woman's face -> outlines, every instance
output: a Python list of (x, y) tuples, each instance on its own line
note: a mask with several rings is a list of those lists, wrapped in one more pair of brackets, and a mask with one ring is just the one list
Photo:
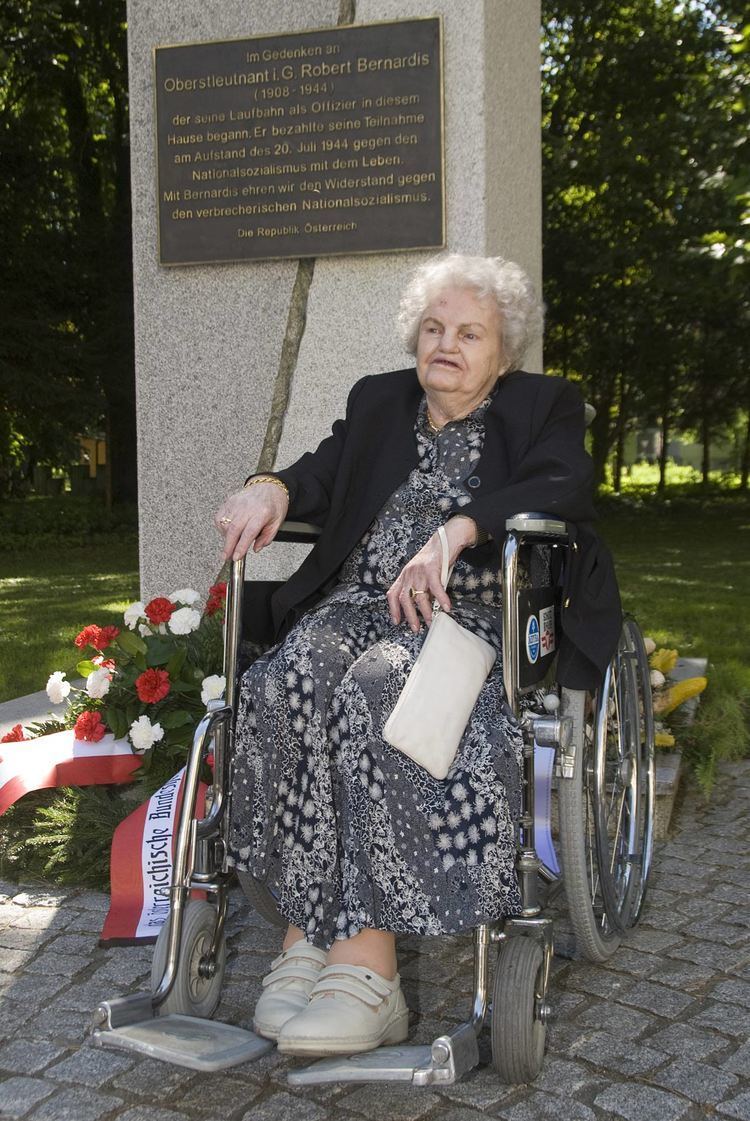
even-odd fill
[(448, 288), (437, 295), (426, 308), (420, 323), (416, 357), (418, 379), (428, 396), (437, 395), (454, 416), (470, 411), (486, 397), (503, 369), (500, 312), (493, 297), (479, 298), (472, 289)]

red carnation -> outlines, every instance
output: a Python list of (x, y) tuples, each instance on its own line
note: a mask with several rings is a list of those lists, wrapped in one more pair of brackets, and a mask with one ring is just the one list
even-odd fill
[(23, 726), (19, 723), (14, 726), (11, 730), (0, 738), (0, 742), (4, 743), (9, 742), (26, 741), (27, 737), (25, 737)]
[(74, 726), (74, 735), (76, 739), (89, 742), (99, 742), (108, 731), (107, 727), (98, 711), (85, 711), (78, 718)]
[(227, 585), (224, 581), (213, 584), (210, 588), (205, 610), (206, 615), (211, 616), (223, 608), (226, 596)]
[(152, 668), (145, 671), (135, 680), (135, 687), (140, 700), (145, 703), (157, 703), (167, 696), (171, 688), (171, 682), (167, 671)]
[(120, 632), (119, 628), (115, 626), (109, 626), (103, 627), (93, 624), (84, 628), (75, 638), (75, 645), (81, 649), (87, 646), (90, 646), (97, 650), (102, 651), (113, 642)]
[(96, 648), (100, 650), (100, 651), (105, 649), (114, 642), (120, 632), (120, 628), (113, 625), (109, 625), (100, 629), (99, 644)]
[(76, 646), (81, 649), (89, 645), (97, 649), (101, 649), (100, 643), (101, 639), (102, 628), (95, 624), (92, 624), (84, 628), (76, 637), (74, 641)]
[(149, 602), (145, 608), (145, 613), (149, 621), (153, 625), (157, 625), (168, 622), (176, 608), (176, 605), (166, 597), (156, 597)]

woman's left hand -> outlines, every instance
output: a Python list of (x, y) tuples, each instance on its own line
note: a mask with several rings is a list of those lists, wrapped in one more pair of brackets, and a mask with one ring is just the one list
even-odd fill
[[(386, 594), (392, 621), (397, 625), (403, 618), (414, 633), (418, 633), (421, 623), (418, 611), (427, 625), (432, 621), (432, 603), (436, 600), (442, 609), (451, 612), (451, 601), (441, 582), (442, 548), (436, 532), (405, 566)], [(449, 564), (453, 565), (462, 550), (475, 544), (477, 535), (477, 524), (470, 518), (460, 515), (450, 519), (444, 526), (449, 546)]]

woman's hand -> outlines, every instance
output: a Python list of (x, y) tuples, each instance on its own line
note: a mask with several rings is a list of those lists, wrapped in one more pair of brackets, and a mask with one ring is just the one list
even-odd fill
[[(451, 612), (451, 601), (441, 582), (442, 548), (436, 532), (405, 566), (387, 593), (387, 600), (392, 621), (397, 625), (403, 617), (414, 633), (418, 633), (421, 623), (418, 613), (419, 611), (425, 623), (430, 624), (433, 615), (432, 604), (435, 599), (442, 609)], [(459, 515), (450, 519), (444, 526), (449, 546), (449, 564), (453, 565), (462, 550), (475, 544), (477, 535), (477, 524), (470, 518)]]
[(224, 538), (223, 558), (237, 560), (246, 555), (250, 547), (257, 553), (272, 541), (285, 518), (289, 505), (289, 500), (280, 486), (271, 482), (259, 482), (227, 498), (214, 516), (215, 525)]

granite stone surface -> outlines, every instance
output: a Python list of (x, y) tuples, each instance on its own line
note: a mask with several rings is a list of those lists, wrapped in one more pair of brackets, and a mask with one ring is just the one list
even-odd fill
[[(255, 468), (268, 430), (275, 384), (282, 371), (282, 353), (298, 271), (296, 260), (164, 268), (157, 263), (156, 184), (151, 50), (152, 46), (335, 26), (340, 16), (339, 0), (173, 0), (161, 4), (128, 0), (140, 507), (141, 589), (145, 597), (188, 585), (204, 591), (220, 569), (219, 539), (211, 521), (214, 510)], [(541, 277), (541, 211), (539, 53), (540, 2), (508, 0), (355, 0), (354, 23), (365, 23), (441, 14), (444, 22), (445, 123), (447, 247), (467, 253), (508, 255), (519, 261), (539, 284)], [(344, 409), (348, 390), (360, 376), (410, 364), (393, 330), (399, 295), (407, 276), (425, 254), (409, 252), (317, 258), (304, 293), (298, 354), (285, 376), (291, 389), (275, 463), (281, 467), (318, 443)], [(256, 577), (287, 576), (304, 556), (304, 549), (280, 545), (253, 564)], [(533, 370), (542, 366), (539, 341), (525, 364)]]
[(182, 0), (158, 4), (132, 0), (128, 7), (132, 187), (138, 429), (141, 584), (144, 597), (190, 585), (204, 591), (220, 570), (219, 539), (211, 521), (214, 510), (255, 468), (265, 434), (297, 268), (295, 260), (165, 268), (158, 264), (152, 51), (153, 46), (284, 32), (336, 24), (338, 0), (297, 0), (293, 3), (259, 0), (250, 5), (243, 0)]

